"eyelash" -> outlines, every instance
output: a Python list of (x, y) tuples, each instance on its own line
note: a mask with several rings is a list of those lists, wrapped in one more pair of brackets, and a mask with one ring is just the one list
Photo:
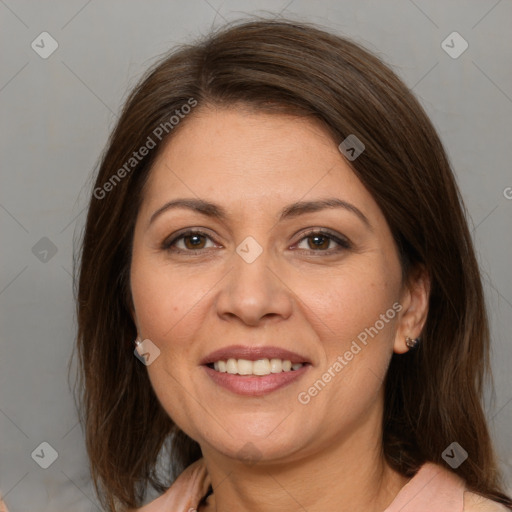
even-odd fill
[[(308, 238), (319, 235), (337, 243), (340, 247), (336, 249), (321, 250), (305, 249), (299, 249), (300, 251), (304, 251), (312, 253), (323, 253), (328, 255), (345, 250), (351, 249), (351, 244), (345, 239), (337, 236), (328, 231), (320, 229), (321, 230), (310, 231), (304, 234), (302, 238), (296, 243), (299, 243)], [(171, 247), (178, 241), (185, 238), (196, 235), (202, 236), (211, 240), (211, 236), (204, 232), (199, 230), (187, 230), (186, 232), (182, 233), (170, 240), (167, 240), (162, 243), (161, 249), (167, 251), (171, 252), (195, 254), (199, 254), (205, 249), (199, 249), (195, 250), (187, 249), (186, 250), (173, 248)]]

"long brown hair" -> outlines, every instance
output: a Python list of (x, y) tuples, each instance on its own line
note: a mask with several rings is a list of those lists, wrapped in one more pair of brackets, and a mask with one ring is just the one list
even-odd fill
[[(202, 456), (199, 445), (178, 429), (157, 400), (145, 368), (133, 354), (136, 331), (130, 312), (131, 302), (129, 272), (133, 232), (145, 181), (162, 146), (188, 119), (183, 115), (175, 126), (168, 120), (186, 104), (248, 107), (273, 112), (285, 112), (321, 121), (337, 144), (354, 133), (367, 148), (350, 166), (384, 212), (400, 254), (403, 274), (407, 277), (418, 265), (424, 265), (431, 279), (429, 310), (419, 349), (392, 358), (385, 383), (385, 410), (383, 420), (383, 452), (389, 464), (403, 475), (412, 476), (426, 460), (445, 465), (441, 453), (455, 440), (468, 452), (469, 458), (455, 470), (473, 491), (512, 507), (512, 501), (503, 491), (482, 406), (482, 392), (489, 374), (489, 330), (480, 275), (467, 223), (465, 208), (442, 144), (423, 108), (397, 76), (375, 56), (353, 42), (308, 24), (284, 20), (253, 20), (231, 24), (192, 45), (180, 47), (151, 67), (128, 98), (101, 160), (91, 199), (82, 243), (77, 290), (79, 377), (79, 407), (95, 489), (109, 512), (119, 506), (140, 507), (148, 483), (162, 493), (185, 467)], [(150, 136), (154, 146), (139, 162), (130, 161), (134, 153), (147, 144)], [(165, 464), (164, 480), (157, 469), (159, 460)]]

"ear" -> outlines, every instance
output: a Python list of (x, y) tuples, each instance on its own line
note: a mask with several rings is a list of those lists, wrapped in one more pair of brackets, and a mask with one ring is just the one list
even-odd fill
[(395, 335), (394, 350), (395, 353), (402, 354), (409, 350), (405, 342), (407, 336), (414, 339), (419, 337), (421, 333), (427, 318), (431, 283), (428, 273), (424, 265), (417, 265), (410, 273), (409, 277), (403, 288), (400, 301), (402, 307), (397, 324), (397, 330)]

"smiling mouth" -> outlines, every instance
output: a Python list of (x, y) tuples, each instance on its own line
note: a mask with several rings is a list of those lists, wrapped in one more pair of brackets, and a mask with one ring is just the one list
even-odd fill
[(249, 397), (260, 397), (300, 381), (309, 370), (312, 364), (308, 362), (299, 363), (297, 362), (292, 364), (290, 360), (273, 358), (271, 359), (265, 358), (253, 360), (230, 358), (226, 360), (221, 359), (211, 363), (204, 363), (202, 366), (213, 383), (233, 393)]
[(305, 366), (310, 364), (306, 362), (302, 363), (296, 363), (292, 364), (291, 360), (275, 358), (270, 359), (266, 358), (255, 360), (229, 358), (226, 360), (219, 360), (215, 362), (205, 365), (219, 373), (224, 373), (241, 376), (266, 376), (272, 374), (277, 374), (297, 371)]

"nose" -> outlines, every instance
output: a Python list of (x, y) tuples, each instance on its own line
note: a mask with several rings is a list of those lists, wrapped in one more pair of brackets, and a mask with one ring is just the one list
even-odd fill
[(236, 252), (230, 260), (232, 264), (232, 268), (221, 282), (222, 286), (218, 295), (216, 304), (218, 315), (224, 319), (232, 321), (236, 319), (247, 325), (256, 326), (263, 322), (285, 320), (292, 314), (294, 299), (290, 286), (285, 283), (280, 274), (275, 258), (271, 258), (270, 251), (264, 249), (254, 260), (254, 254), (250, 254), (255, 248), (249, 244), (249, 257), (243, 251), (243, 247), (239, 246), (240, 252)]

